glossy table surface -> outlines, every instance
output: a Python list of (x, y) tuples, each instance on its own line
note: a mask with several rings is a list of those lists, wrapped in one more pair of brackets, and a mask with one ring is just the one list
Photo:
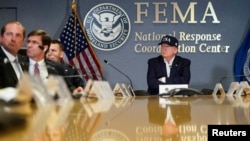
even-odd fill
[(32, 104), (25, 104), (10, 106), (5, 106), (1, 109), (9, 108), (12, 113), (25, 115), (26, 122), (21, 126), (17, 126), (17, 123), (9, 123), (5, 128), (1, 129), (0, 140), (3, 141), (86, 141), (148, 141), (177, 140), (187, 141), (192, 140), (207, 141), (207, 125), (214, 124), (218, 125), (245, 124), (250, 124), (250, 98), (247, 96), (223, 96), (201, 95), (202, 96), (164, 98), (156, 96), (140, 96), (127, 98), (103, 99), (98, 99), (83, 98), (79, 99), (59, 105), (49, 104), (41, 107), (33, 108)]

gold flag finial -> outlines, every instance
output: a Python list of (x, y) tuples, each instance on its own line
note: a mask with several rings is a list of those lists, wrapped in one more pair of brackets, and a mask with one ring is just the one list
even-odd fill
[(76, 4), (75, 0), (73, 0), (72, 5), (72, 9), (75, 10), (76, 10)]

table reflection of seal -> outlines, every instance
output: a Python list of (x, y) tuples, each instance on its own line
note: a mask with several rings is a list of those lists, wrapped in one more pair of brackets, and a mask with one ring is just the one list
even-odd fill
[(99, 140), (106, 141), (129, 141), (129, 139), (125, 134), (118, 130), (112, 129), (105, 129), (101, 130), (95, 133), (94, 134), (91, 139), (91, 141), (101, 141)]
[(163, 106), (159, 104), (159, 99), (157, 98), (149, 98), (147, 107), (148, 111), (149, 122), (154, 124), (161, 125), (162, 127), (162, 137), (165, 138), (171, 138), (174, 140), (178, 140), (179, 134), (179, 125), (181, 125), (190, 121), (191, 121), (191, 114), (190, 116), (191, 109), (190, 104), (175, 104), (167, 105)]

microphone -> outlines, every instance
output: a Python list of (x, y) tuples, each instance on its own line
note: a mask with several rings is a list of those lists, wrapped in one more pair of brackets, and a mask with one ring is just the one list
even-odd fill
[(97, 77), (97, 80), (100, 76), (101, 80), (105, 80), (105, 79), (102, 75), (93, 73), (91, 72), (86, 72), (88, 71), (82, 72), (82, 70), (74, 66), (73, 65), (74, 69), (76, 69), (77, 70), (79, 74), (85, 77), (89, 77), (90, 79), (94, 79), (94, 77)]
[[(62, 77), (68, 78), (81, 77), (91, 77), (89, 75), (96, 75), (94, 74), (81, 74), (77, 75), (66, 75)], [(97, 75), (95, 76), (102, 77), (98, 75)], [(84, 81), (86, 82), (85, 78)], [(101, 80), (106, 80), (104, 79), (103, 79)], [(91, 78), (91, 79), (92, 79), (93, 78)]]
[(82, 75), (78, 74), (80, 75), (66, 75), (62, 77), (67, 78), (72, 78), (85, 76), (87, 75)]
[(126, 77), (127, 77), (130, 82), (131, 87), (133, 88), (132, 82), (130, 78), (125, 74), (117, 68), (112, 65), (109, 61), (105, 60), (104, 61), (105, 63), (109, 65), (120, 73)]
[(222, 83), (224, 79), (228, 78), (232, 78), (243, 77), (250, 77), (250, 75), (233, 75), (231, 76), (225, 76), (221, 78), (219, 82)]

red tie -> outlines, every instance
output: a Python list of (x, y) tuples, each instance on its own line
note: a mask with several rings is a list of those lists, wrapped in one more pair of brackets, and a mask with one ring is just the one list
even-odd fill
[(39, 77), (40, 73), (38, 66), (38, 63), (36, 63), (34, 67), (34, 75), (38, 75)]

